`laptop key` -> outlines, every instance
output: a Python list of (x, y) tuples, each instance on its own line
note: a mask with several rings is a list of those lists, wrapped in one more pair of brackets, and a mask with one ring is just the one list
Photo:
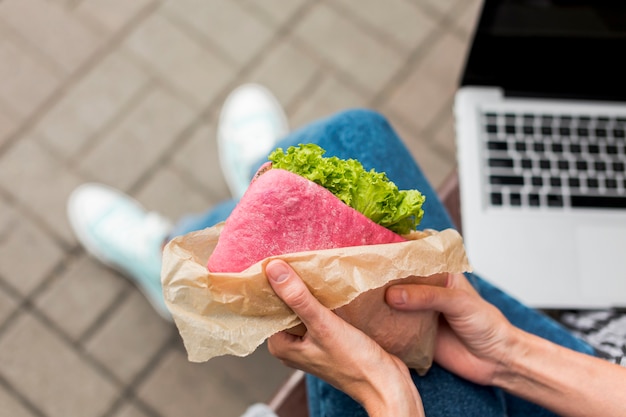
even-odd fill
[(574, 153), (579, 154), (582, 152), (582, 146), (579, 144), (570, 144), (570, 152)]
[(579, 208), (626, 208), (626, 197), (598, 196), (592, 196), (572, 195), (570, 198), (570, 203), (572, 207)]
[(613, 190), (618, 188), (618, 184), (616, 179), (612, 178), (607, 178), (605, 181), (605, 185), (607, 189), (613, 189)]
[(553, 207), (562, 207), (564, 204), (563, 196), (562, 195), (554, 194), (550, 194), (546, 196), (547, 198), (547, 202), (548, 206)]
[(528, 204), (531, 206), (535, 207), (540, 206), (540, 198), (539, 194), (533, 193), (532, 193), (528, 195)]
[(509, 201), (512, 206), (521, 206), (522, 202), (522, 198), (520, 193), (511, 193), (509, 197)]
[(512, 159), (508, 158), (489, 158), (488, 163), (489, 166), (495, 168), (513, 168), (514, 166), (514, 162)]
[(587, 187), (590, 188), (595, 189), (599, 188), (599, 180), (595, 178), (588, 178), (587, 181)]
[(524, 185), (524, 177), (520, 176), (504, 175), (490, 175), (490, 183), (494, 185)]
[(580, 179), (576, 177), (573, 177), (568, 179), (568, 184), (570, 188), (580, 188)]
[(494, 192), (490, 194), (490, 196), (491, 204), (494, 205), (501, 206), (503, 203), (503, 198), (502, 193)]
[(487, 141), (487, 146), (489, 150), (497, 150), (504, 151), (508, 150), (508, 146), (507, 142), (503, 141)]

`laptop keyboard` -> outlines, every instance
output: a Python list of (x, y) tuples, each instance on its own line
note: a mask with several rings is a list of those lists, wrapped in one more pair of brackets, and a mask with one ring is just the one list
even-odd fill
[(487, 159), (488, 198), (492, 206), (599, 208), (626, 208), (626, 117), (606, 116), (579, 116), (540, 114), (519, 114), (487, 112), (482, 117)]

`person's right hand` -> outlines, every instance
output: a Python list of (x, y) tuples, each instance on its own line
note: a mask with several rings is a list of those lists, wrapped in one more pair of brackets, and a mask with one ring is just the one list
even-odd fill
[(475, 290), (462, 274), (450, 274), (446, 286), (442, 287), (416, 284), (400, 284), (389, 287), (386, 294), (386, 301), (393, 308), (406, 311), (435, 310), (443, 314), (437, 337), (434, 360), (444, 368), (468, 380), (485, 385), (492, 385), (500, 370), (507, 369), (510, 358), (511, 347), (517, 334), (516, 330), (496, 307), (484, 300)]

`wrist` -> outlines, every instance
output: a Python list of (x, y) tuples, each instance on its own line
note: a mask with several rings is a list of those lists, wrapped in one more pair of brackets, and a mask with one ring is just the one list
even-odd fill
[(356, 398), (364, 407), (370, 417), (396, 416), (400, 417), (407, 416), (407, 417), (424, 416), (423, 406), (418, 391), (411, 378), (408, 368), (403, 364), (401, 364), (402, 370), (395, 366), (397, 372), (386, 372), (367, 382), (368, 389), (360, 398)]
[(524, 373), (523, 369), (527, 361), (532, 348), (529, 344), (528, 334), (518, 328), (512, 327), (506, 343), (503, 344), (502, 352), (497, 361), (492, 383), (490, 384), (508, 391), (512, 388), (511, 385), (516, 384)]

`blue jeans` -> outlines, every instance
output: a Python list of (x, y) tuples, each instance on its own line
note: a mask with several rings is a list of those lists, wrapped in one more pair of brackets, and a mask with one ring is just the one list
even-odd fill
[[(369, 110), (350, 110), (311, 124), (288, 135), (279, 145), (284, 148), (301, 143), (317, 143), (327, 151), (326, 155), (358, 159), (368, 170), (372, 168), (386, 172), (389, 178), (401, 189), (419, 189), (426, 197), (423, 220), (419, 227), (439, 230), (454, 227), (445, 208), (407, 149), (383, 116)], [(440, 416), (554, 416), (551, 412), (495, 388), (477, 385), (454, 375), (434, 363), (426, 376), (421, 377), (413, 372), (412, 377), (421, 395), (427, 416), (431, 417)], [(468, 278), (484, 299), (498, 307), (513, 324), (525, 330), (562, 345), (589, 354), (594, 354), (593, 348), (571, 334), (557, 323), (539, 312), (523, 305), (475, 274), (467, 274)], [(367, 416), (365, 410), (349, 397), (318, 378), (307, 376), (310, 413), (312, 417), (325, 416)], [(236, 201), (227, 201), (200, 215), (187, 217), (178, 224), (173, 235), (181, 234), (211, 226), (226, 219), (235, 205)]]

